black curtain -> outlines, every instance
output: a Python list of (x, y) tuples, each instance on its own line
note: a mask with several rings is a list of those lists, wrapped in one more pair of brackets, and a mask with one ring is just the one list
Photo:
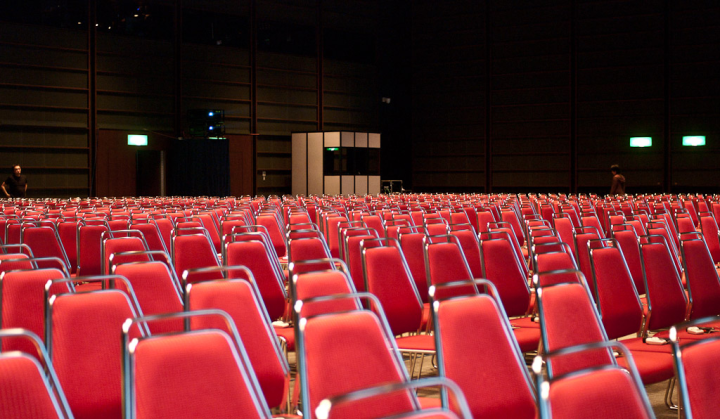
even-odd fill
[(199, 139), (195, 140), (180, 140), (169, 156), (168, 191), (169, 195), (210, 196), (226, 196), (230, 194), (229, 173), (229, 159), (228, 140), (212, 140)]

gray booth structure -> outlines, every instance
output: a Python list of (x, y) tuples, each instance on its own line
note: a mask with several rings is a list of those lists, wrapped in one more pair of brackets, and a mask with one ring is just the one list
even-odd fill
[(358, 195), (379, 194), (381, 190), (380, 163), (381, 134), (377, 133), (338, 131), (330, 132), (300, 132), (292, 134), (292, 195), (320, 195), (353, 194)]

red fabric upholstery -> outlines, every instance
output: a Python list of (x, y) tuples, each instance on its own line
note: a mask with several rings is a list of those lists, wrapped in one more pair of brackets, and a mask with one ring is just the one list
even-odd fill
[(523, 246), (524, 242), (524, 235), (522, 227), (519, 221), (516, 213), (512, 210), (507, 209), (503, 209), (501, 212), (502, 221), (508, 222), (511, 226), (517, 240), (520, 246)]
[[(172, 258), (177, 277), (181, 279), (184, 271), (186, 270), (198, 268), (219, 266), (214, 248), (205, 236), (201, 234), (188, 234), (174, 237), (174, 246)], [(188, 283), (211, 279), (218, 279), (222, 277), (221, 272), (209, 272), (190, 275), (188, 278)]]
[(8, 260), (23, 259), (27, 259), (30, 257), (28, 255), (21, 253), (11, 253), (7, 254), (0, 254), (0, 274), (8, 271), (22, 269), (33, 269), (33, 266), (31, 262), (17, 261), (8, 262)]
[(611, 369), (577, 375), (556, 381), (551, 384), (549, 392), (550, 407), (553, 419), (575, 419), (581, 417), (592, 419), (649, 418), (643, 406), (642, 398), (629, 375), (619, 369)]
[[(303, 300), (315, 297), (337, 294), (347, 294), (353, 292), (348, 279), (344, 274), (339, 271), (332, 271), (328, 272), (310, 273), (299, 275), (295, 285), (296, 289), (295, 300)], [(341, 299), (337, 300), (303, 304), (301, 315), (304, 317), (326, 313), (345, 311), (357, 309), (356, 301), (349, 299)]]
[[(563, 270), (572, 270), (577, 268), (571, 254), (562, 252), (553, 252), (549, 253), (540, 253), (536, 254), (537, 262), (537, 273), (542, 273), (550, 271)], [(539, 276), (540, 286), (550, 285), (551, 283), (570, 282), (578, 282), (578, 277), (573, 273), (567, 273), (563, 274), (543, 275)]]
[[(554, 228), (556, 229), (561, 239), (561, 241), (569, 244), (573, 244), (574, 228), (571, 219), (564, 217), (554, 218), (553, 221)], [(571, 246), (570, 250), (574, 256), (574, 251)]]
[(59, 418), (53, 403), (57, 403), (53, 393), (48, 391), (47, 384), (40, 366), (34, 359), (24, 355), (0, 356), (0, 417), (18, 419)]
[(480, 233), (488, 231), (488, 224), (493, 223), (497, 221), (491, 211), (477, 211), (477, 226), (478, 224), (477, 232)]
[[(720, 238), (718, 232), (718, 226), (714, 217), (708, 215), (704, 215), (699, 218), (702, 232), (712, 257), (714, 263), (720, 262)], [(717, 208), (720, 208), (719, 204)]]
[(407, 233), (401, 234), (400, 239), (401, 246), (413, 279), (419, 294), (423, 303), (429, 302), (428, 293), (428, 287), (423, 247), (424, 233)]
[[(137, 414), (137, 419), (155, 419), (164, 417), (178, 419), (191, 419), (207, 417), (210, 411), (213, 418), (219, 419), (243, 417), (252, 418), (266, 417), (260, 413), (252, 398), (252, 386), (243, 374), (235, 352), (227, 338), (219, 333), (209, 331), (196, 334), (168, 336), (140, 341), (135, 351), (135, 387)], [(221, 387), (223, 391), (215, 391)]]
[(720, 281), (711, 255), (706, 247), (704, 242), (700, 240), (690, 240), (681, 242), (684, 252), (684, 263), (686, 268), (685, 272), (688, 288), (692, 292), (693, 304), (690, 318), (695, 319), (720, 314)]
[(101, 275), (102, 271), (101, 248), (101, 234), (109, 230), (106, 226), (98, 225), (88, 225), (86, 226), (80, 226), (78, 230), (78, 246), (79, 250), (78, 255), (77, 272), (79, 276)]
[(200, 219), (202, 223), (202, 227), (207, 230), (213, 244), (217, 253), (220, 253), (222, 247), (221, 238), (218, 231), (218, 228), (211, 213), (202, 213), (194, 216)]
[[(651, 384), (661, 382), (669, 379), (674, 376), (674, 370), (672, 364), (672, 356), (664, 353), (656, 352), (635, 351), (632, 354), (638, 372), (644, 384)], [(621, 357), (616, 359), (619, 366), (627, 368), (627, 363), (626, 358)]]
[(156, 225), (160, 234), (166, 249), (171, 249), (171, 234), (173, 230), (173, 222), (169, 219), (160, 218), (150, 221)]
[[(604, 338), (601, 327), (598, 323), (584, 287), (579, 284), (568, 284), (543, 288), (540, 296), (544, 326), (547, 332), (546, 351), (550, 352), (560, 349), (586, 343), (601, 342)], [(562, 374), (598, 365), (610, 364), (612, 360), (608, 351), (604, 349), (600, 349), (580, 353), (576, 353), (550, 359), (553, 374)]]
[(681, 281), (674, 268), (672, 257), (664, 243), (647, 243), (642, 246), (641, 255), (644, 261), (645, 272), (647, 277), (647, 296), (651, 313), (646, 328), (653, 330), (669, 327), (685, 320), (686, 308), (687, 303)]
[(92, 293), (66, 294), (57, 297), (52, 307), (52, 361), (71, 408), (76, 418), (121, 418), (121, 347), (120, 343), (121, 327), (125, 320), (135, 316), (124, 293), (115, 290)]
[(694, 418), (710, 418), (717, 417), (717, 390), (720, 386), (720, 340), (711, 340), (682, 349), (682, 355), (683, 365), (686, 377), (690, 405)]
[[(389, 349), (389, 342), (384, 339), (380, 323), (372, 313), (365, 311), (318, 317), (308, 319), (305, 328), (305, 360), (307, 368), (307, 381), (309, 388), (309, 409), (313, 419), (315, 410), (321, 400), (352, 391), (384, 384), (395, 383), (404, 381), (401, 368), (394, 360)], [(334, 412), (339, 417), (370, 418), (382, 417), (414, 410), (412, 391), (377, 397), (357, 403), (346, 403)], [(352, 362), (348, 362), (348, 358), (363, 359), (362, 365)]]
[(609, 339), (613, 339), (639, 332), (642, 321), (642, 308), (629, 273), (624, 262), (621, 251), (616, 247), (593, 249), (593, 255), (595, 266), (595, 276), (598, 290), (599, 308), (603, 324)]
[[(141, 263), (121, 264), (115, 267), (114, 273), (126, 277), (131, 284), (144, 315), (151, 315), (183, 311), (182, 301), (167, 265), (159, 260)], [(149, 325), (151, 333), (163, 333), (183, 330), (183, 322), (180, 318), (162, 321), (152, 322)], [(116, 287), (124, 290), (124, 282), (117, 282)]]
[(149, 250), (158, 251), (162, 251), (169, 252), (166, 248), (157, 225), (153, 223), (138, 223), (131, 225), (131, 229), (135, 230), (139, 230), (143, 235), (148, 246)]
[(409, 332), (415, 332), (419, 330), (421, 325), (423, 307), (406, 267), (403, 256), (399, 248), (392, 246), (380, 247), (365, 249), (365, 264), (367, 276), (368, 291), (376, 296), (380, 301), (393, 334), (397, 335)]
[[(25, 227), (22, 231), (22, 242), (31, 248), (34, 256), (39, 258), (50, 257), (56, 257), (65, 263), (66, 267), (69, 271), (70, 267), (69, 261), (66, 256), (58, 235), (57, 235), (55, 227), (42, 226), (40, 227)], [(57, 263), (53, 261), (38, 261), (36, 265), (40, 268), (54, 268), (59, 267)]]
[[(103, 244), (105, 248), (104, 250), (105, 258), (104, 262), (105, 270), (104, 274), (110, 274), (110, 257), (115, 253), (135, 251), (143, 251), (147, 250), (143, 241), (138, 237), (122, 237), (120, 238), (106, 239)], [(113, 258), (113, 265), (116, 265), (120, 263), (139, 262), (149, 261), (149, 257), (146, 255), (124, 255), (120, 256), (116, 255)]]
[[(592, 283), (592, 278), (593, 278), (588, 245), (588, 241), (601, 238), (595, 233), (578, 233), (575, 237), (575, 255), (580, 269), (589, 283)], [(591, 291), (594, 296), (594, 288), (591, 286)]]
[[(460, 248), (456, 243), (433, 243), (426, 248), (427, 263), (429, 268), (429, 281), (432, 285), (455, 281), (474, 279), (468, 268)], [(436, 294), (436, 298), (446, 298), (451, 295), (464, 295), (474, 293), (474, 289), (469, 286), (465, 287), (455, 287), (451, 290), (438, 290)]]
[[(283, 315), (286, 305), (286, 296), (282, 274), (278, 262), (270, 259), (269, 251), (262, 242), (253, 240), (230, 243), (226, 245), (226, 259), (224, 263), (228, 266), (246, 266), (252, 273), (271, 320), (276, 320)], [(242, 274), (238, 271), (231, 271), (228, 276), (234, 278)]]
[[(502, 315), (493, 299), (485, 294), (475, 297), (444, 301), (440, 303), (438, 314), (438, 325), (440, 332), (446, 376), (458, 384), (465, 395), (474, 417), (493, 418), (536, 418), (536, 410), (532, 392), (522, 370), (525, 366), (520, 364), (512, 340), (502, 322)], [(492, 354), (492, 362), (484, 362), (478, 354)], [(534, 349), (538, 349), (536, 340)]]
[(385, 230), (384, 225), (382, 219), (379, 215), (364, 215), (360, 218), (366, 226), (375, 230), (378, 234), (380, 238), (385, 238)]
[[(6, 272), (0, 284), (2, 292), (2, 328), (23, 328), (29, 330), (44, 340), (44, 312), (45, 302), (44, 289), (48, 280), (64, 278), (64, 274), (59, 269), (38, 269), (34, 270)], [(36, 354), (37, 350), (28, 339), (7, 339), (2, 341), (2, 351), (18, 350), (30, 354)], [(50, 289), (50, 295), (69, 292), (68, 284), (54, 284)]]
[[(356, 290), (365, 290), (365, 284), (364, 280), (362, 256), (360, 244), (365, 240), (370, 239), (377, 238), (377, 234), (373, 235), (367, 235), (349, 236), (346, 240), (347, 253), (345, 256), (350, 272), (351, 277), (356, 288)], [(371, 246), (371, 242), (365, 242), (366, 247)]]
[(638, 238), (635, 232), (630, 230), (625, 230), (621, 231), (615, 231), (613, 235), (622, 251), (638, 294), (645, 294), (646, 291), (644, 282), (638, 242)]
[[(288, 242), (288, 262), (294, 262), (319, 259), (329, 259), (331, 256), (325, 242), (322, 238), (305, 238), (301, 239), (293, 239)], [(293, 269), (294, 274), (313, 271), (333, 269), (333, 264), (329, 262), (295, 265)]]
[(482, 268), (478, 239), (474, 232), (470, 230), (455, 230), (448, 233), (457, 238), (469, 267), (474, 279), (475, 278), (482, 278)]
[[(283, 365), (277, 357), (272, 355), (279, 349), (276, 337), (272, 331), (272, 326), (266, 322), (260, 307), (261, 302), (255, 294), (249, 282), (243, 281), (212, 281), (194, 284), (189, 295), (189, 310), (214, 309), (223, 310), (229, 314), (233, 320), (242, 341), (246, 343), (245, 348), (269, 407), (279, 406), (283, 400), (285, 385), (285, 376)], [(224, 321), (217, 316), (199, 316), (191, 319), (191, 329), (218, 329), (230, 333)]]
[(483, 259), (485, 268), (484, 277), (490, 280), (498, 290), (504, 307), (508, 316), (512, 317), (526, 315), (530, 302), (530, 292), (526, 281), (526, 277), (521, 270), (520, 263), (517, 259), (509, 241), (502, 239), (494, 239), (481, 241)]
[(284, 234), (284, 228), (279, 223), (276, 217), (272, 214), (259, 214), (256, 221), (258, 225), (264, 226), (267, 230), (270, 236), (273, 246), (278, 257), (282, 257), (286, 256), (287, 252)]

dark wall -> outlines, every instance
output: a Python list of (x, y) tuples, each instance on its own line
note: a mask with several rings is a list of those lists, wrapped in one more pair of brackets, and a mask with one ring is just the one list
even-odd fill
[[(540, 190), (608, 192), (610, 180), (609, 166), (618, 162), (625, 170), (629, 192), (720, 190), (718, 113), (720, 109), (720, 54), (720, 4), (712, 1), (677, 1), (491, 0), (482, 2), (452, 1), (417, 1), (412, 3), (413, 178), (415, 190), (498, 190), (521, 191)], [(682, 135), (706, 135), (708, 145), (694, 149), (681, 146)], [(653, 146), (647, 149), (630, 149), (629, 138), (633, 136), (652, 136)]]
[[(155, 1), (65, 0), (44, 7), (45, 2), (27, 2), (20, 6), (9, 1), (0, 3), (0, 167), (21, 164), (29, 178), (29, 196), (84, 196), (101, 193), (96, 188), (97, 157), (101, 129), (152, 134), (158, 132), (187, 137), (189, 133), (185, 115), (189, 109), (225, 109), (227, 135), (258, 134), (253, 161), (257, 170), (250, 185), (258, 194), (290, 193), (289, 135), (294, 131), (341, 130), (378, 132), (378, 74), (375, 61), (379, 2), (374, 0), (213, 0), (159, 0)], [(267, 180), (261, 180), (261, 170), (268, 172)], [(279, 135), (288, 141), (277, 141)]]

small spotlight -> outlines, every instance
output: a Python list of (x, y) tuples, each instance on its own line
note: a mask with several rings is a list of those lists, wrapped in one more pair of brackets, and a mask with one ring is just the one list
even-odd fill
[(208, 130), (209, 129), (211, 131), (215, 130), (214, 129), (214, 126), (209, 126)]
[(134, 14), (134, 17), (137, 18), (140, 16), (138, 14)]
[(78, 25), (81, 25), (82, 23), (83, 22), (78, 22)]
[(96, 25), (94, 26), (98, 27), (100, 25), (96, 23)]
[(213, 117), (214, 116), (214, 112), (210, 111), (208, 114), (209, 117)]

